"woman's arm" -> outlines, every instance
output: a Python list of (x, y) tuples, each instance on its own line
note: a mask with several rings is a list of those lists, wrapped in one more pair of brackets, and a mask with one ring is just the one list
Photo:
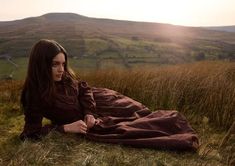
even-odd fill
[(84, 113), (84, 120), (86, 124), (88, 129), (92, 128), (95, 125), (96, 121), (95, 116), (94, 118), (96, 107), (96, 102), (95, 102), (92, 90), (90, 86), (88, 86), (87, 82), (82, 81), (80, 82), (79, 83), (79, 87), (78, 85), (79, 90), (79, 94), (78, 98)]
[(96, 104), (91, 87), (86, 83), (88, 82), (81, 81), (78, 86), (79, 90), (78, 99), (80, 103), (84, 113), (84, 115), (91, 114), (89, 115), (93, 115), (95, 114)]
[(23, 140), (28, 139), (26, 138), (37, 140), (41, 138), (43, 136), (47, 135), (50, 131), (55, 130), (59, 131), (60, 132), (64, 132), (64, 130), (63, 126), (59, 126), (51, 124), (50, 124), (43, 126), (42, 125), (42, 121), (43, 117), (41, 113), (40, 114), (40, 109), (36, 108), (32, 109), (26, 109), (24, 115), (25, 113), (25, 119), (24, 117), (25, 122), (23, 131), (20, 135), (20, 139)]

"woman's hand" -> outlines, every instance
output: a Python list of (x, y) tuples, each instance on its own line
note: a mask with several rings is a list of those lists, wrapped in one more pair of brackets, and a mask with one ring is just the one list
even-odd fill
[(85, 116), (84, 121), (86, 123), (87, 127), (88, 130), (94, 126), (96, 122), (96, 120), (93, 115), (89, 115), (89, 114)]
[(64, 131), (70, 133), (77, 133), (86, 134), (87, 130), (87, 126), (85, 122), (81, 120), (77, 120), (79, 121), (76, 121), (72, 123), (64, 125)]

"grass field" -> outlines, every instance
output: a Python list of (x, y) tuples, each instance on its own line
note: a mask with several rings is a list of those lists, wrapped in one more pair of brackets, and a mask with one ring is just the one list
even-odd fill
[[(69, 63), (72, 68), (77, 71), (95, 71), (101, 69), (122, 69), (137, 68), (147, 66), (158, 66), (162, 64), (160, 63), (165, 63), (162, 61), (158, 59), (160, 58), (155, 57), (149, 58), (151, 57), (136, 57), (126, 58), (125, 57), (125, 62), (124, 62), (122, 58), (121, 59), (117, 53), (104, 52), (103, 54), (98, 57), (88, 57), (78, 58), (76, 57), (70, 58)], [(8, 62), (8, 61), (4, 59), (0, 59), (0, 80), (2, 77), (2, 79), (11, 74), (12, 74), (14, 80), (21, 80), (25, 78), (27, 69), (28, 59), (27, 57), (16, 57), (12, 59), (14, 63), (16, 63), (18, 67), (16, 67)], [(126, 63), (127, 65), (124, 64)]]
[[(24, 117), (19, 105), (19, 96), (22, 86), (23, 81), (1, 81), (0, 88), (0, 165), (141, 165), (148, 165), (171, 166), (169, 165), (216, 166), (233, 165), (235, 156), (235, 138), (231, 137), (221, 148), (219, 144), (234, 120), (235, 100), (235, 64), (224, 62), (203, 62), (183, 65), (152, 67), (141, 69), (131, 69), (126, 72), (126, 69), (91, 71), (93, 72), (82, 72), (82, 70), (78, 70), (78, 74), (83, 80), (87, 80), (91, 86), (104, 87), (116, 90), (141, 102), (153, 110), (159, 110), (176, 109), (184, 114), (198, 134), (200, 141), (200, 149), (195, 153), (187, 152), (165, 151), (163, 150), (125, 147), (120, 145), (112, 145), (92, 142), (84, 139), (83, 137), (72, 134), (63, 134), (53, 131), (39, 142), (30, 142), (32, 141), (21, 142), (18, 137), (24, 124)], [(75, 65), (76, 58), (71, 61), (71, 65)], [(26, 62), (21, 58), (21, 64)], [(44, 124), (49, 122), (46, 118)]]

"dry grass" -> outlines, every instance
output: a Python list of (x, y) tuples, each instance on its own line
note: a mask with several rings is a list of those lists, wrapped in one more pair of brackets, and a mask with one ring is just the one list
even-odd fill
[(148, 106), (153, 110), (166, 109), (176, 109), (186, 114), (190, 118), (194, 119), (196, 116), (200, 118), (207, 117), (210, 123), (212, 123), (218, 127), (227, 128), (231, 125), (235, 114), (235, 63), (219, 62), (200, 62), (202, 63), (186, 64), (184, 65), (168, 66), (146, 69), (137, 69), (130, 71), (123, 70), (109, 71), (99, 71), (94, 73), (90, 73), (86, 75), (82, 75), (82, 78), (86, 80), (94, 86), (107, 87), (118, 91), (124, 94), (132, 97)]
[(23, 115), (19, 106), (19, 95), (22, 85), (22, 81), (13, 81), (1, 82), (0, 89), (0, 165), (86, 165), (100, 165), (104, 166), (109, 165), (145, 165), (168, 166), (173, 165), (212, 166), (233, 165), (235, 154), (235, 138), (231, 137), (220, 150), (219, 148), (220, 142), (226, 133), (226, 129), (230, 126), (234, 118), (235, 98), (235, 64), (222, 62), (206, 62), (200, 63), (175, 66), (167, 66), (154, 69), (135, 70), (127, 72), (119, 70), (113, 71), (101, 71), (94, 73), (83, 74), (81, 77), (92, 85), (114, 89), (143, 103), (153, 110), (162, 109), (176, 109), (184, 113), (198, 133), (200, 138), (200, 147), (197, 153), (168, 151), (149, 149), (139, 149), (117, 145), (113, 145), (91, 142), (79, 136), (71, 134), (64, 135), (53, 131), (39, 142), (31, 142), (29, 141), (21, 142), (18, 137), (23, 127)]

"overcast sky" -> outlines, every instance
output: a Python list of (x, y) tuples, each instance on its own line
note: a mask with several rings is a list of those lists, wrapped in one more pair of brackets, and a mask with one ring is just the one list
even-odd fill
[(91, 17), (116, 19), (123, 20), (144, 21), (151, 22), (168, 23), (177, 25), (196, 26), (212, 26), (231, 25), (235, 25), (235, 0), (0, 0), (0, 21), (7, 21), (26, 18), (26, 17), (39, 16), (47, 13), (56, 12), (64, 12), (75, 13)]

